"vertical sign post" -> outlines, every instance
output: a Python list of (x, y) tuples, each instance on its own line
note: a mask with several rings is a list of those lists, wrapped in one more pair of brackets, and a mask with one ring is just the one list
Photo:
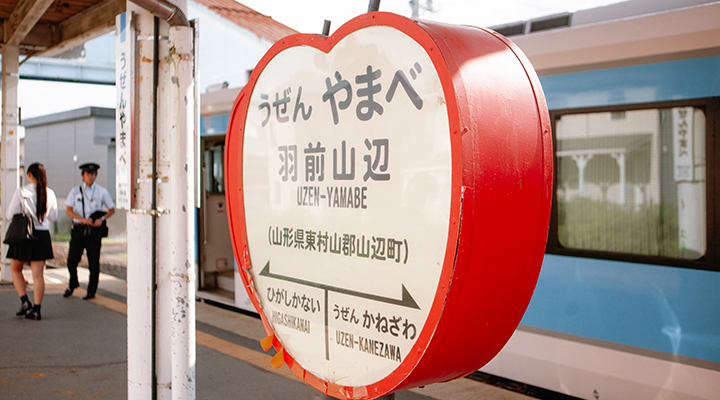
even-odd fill
[(693, 107), (672, 108), (673, 118), (673, 141), (674, 177), (676, 182), (689, 181), (694, 181), (693, 128)]
[(705, 161), (701, 155), (704, 151), (701, 146), (704, 141), (704, 122), (695, 120), (703, 117), (703, 112), (695, 112), (694, 107), (677, 107), (672, 109), (674, 179), (677, 184), (678, 206), (678, 241), (680, 257), (685, 258), (696, 259), (705, 254), (707, 247), (706, 226), (705, 179), (704, 170)]
[(134, 54), (135, 34), (132, 28), (132, 12), (125, 12), (116, 17), (116, 114), (116, 206), (120, 209), (130, 210), (132, 205), (132, 168), (134, 92)]

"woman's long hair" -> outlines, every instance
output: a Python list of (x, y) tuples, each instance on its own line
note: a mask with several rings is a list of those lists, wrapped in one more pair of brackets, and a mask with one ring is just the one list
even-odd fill
[(47, 211), (47, 181), (45, 167), (39, 163), (34, 163), (28, 167), (27, 172), (35, 178), (37, 182), (36, 185), (36, 215), (39, 222), (42, 222)]

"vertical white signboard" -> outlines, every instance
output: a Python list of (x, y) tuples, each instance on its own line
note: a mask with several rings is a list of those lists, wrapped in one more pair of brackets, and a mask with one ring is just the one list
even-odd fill
[(693, 107), (679, 107), (672, 109), (673, 117), (673, 145), (674, 167), (674, 178), (676, 182), (687, 181), (694, 181), (693, 144)]
[(116, 207), (127, 210), (131, 209), (132, 185), (132, 147), (133, 130), (132, 125), (134, 89), (134, 48), (135, 38), (132, 21), (132, 13), (126, 12), (116, 16), (116, 110), (115, 114), (116, 130)]

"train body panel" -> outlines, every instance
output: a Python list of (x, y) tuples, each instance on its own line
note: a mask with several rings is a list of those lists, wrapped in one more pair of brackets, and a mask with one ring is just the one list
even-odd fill
[(554, 255), (547, 254), (535, 293), (521, 324), (530, 327), (659, 352), (667, 353), (669, 358), (690, 358), (715, 363), (720, 370), (720, 307), (720, 273), (712, 271)]
[(500, 354), (480, 371), (584, 399), (714, 399), (720, 391), (720, 307), (720, 272), (547, 254), (534, 296), (517, 331)]
[(715, 97), (720, 95), (720, 55), (647, 64), (612, 68), (540, 77), (550, 110), (587, 108), (682, 100)]
[[(510, 38), (518, 44), (537, 68), (554, 122), (556, 162), (555, 200), (548, 249), (534, 295), (518, 330), (500, 354), (480, 371), (584, 399), (715, 399), (720, 391), (720, 267), (718, 256), (718, 163), (720, 130), (720, 2), (685, 7)], [(636, 231), (629, 236), (611, 229), (603, 235), (578, 231), (613, 225), (609, 222), (587, 224), (588, 216), (570, 218), (572, 201), (581, 202), (588, 214), (592, 203), (615, 209), (625, 218), (653, 209), (670, 208), (671, 212), (656, 211), (657, 219), (644, 220), (650, 232)], [(644, 246), (629, 247), (617, 242), (665, 235), (673, 238)], [(688, 178), (677, 172), (683, 165), (676, 149), (692, 152)], [(696, 248), (691, 254), (685, 247), (686, 228), (698, 234), (687, 245)], [(574, 240), (582, 234), (605, 245)], [(688, 112), (695, 117), (678, 123), (678, 116)], [(684, 205), (694, 217), (682, 213)]]
[[(610, 342), (592, 340), (586, 337), (563, 334), (556, 331), (546, 331), (521, 325), (506, 346), (496, 358), (484, 367), (480, 371), (529, 385), (542, 388), (579, 398), (593, 400), (611, 399), (616, 400), (659, 399), (686, 400), (715, 399), (720, 388), (720, 373), (716, 365), (673, 357), (665, 353), (661, 354), (630, 346), (625, 346)], [(532, 393), (532, 389), (525, 391)]]

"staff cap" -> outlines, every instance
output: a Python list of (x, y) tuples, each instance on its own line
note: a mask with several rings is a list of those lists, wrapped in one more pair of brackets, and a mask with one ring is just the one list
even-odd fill
[(97, 171), (100, 167), (98, 164), (94, 163), (86, 163), (79, 166), (79, 169), (83, 172), (97, 173)]

